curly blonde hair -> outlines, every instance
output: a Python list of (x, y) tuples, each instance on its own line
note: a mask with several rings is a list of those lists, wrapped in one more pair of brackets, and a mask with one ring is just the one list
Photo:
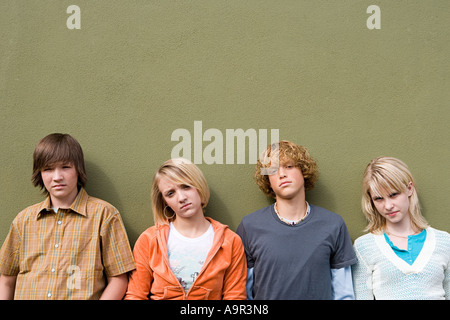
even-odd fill
[(269, 179), (270, 171), (274, 169), (274, 174), (279, 166), (291, 161), (300, 169), (304, 178), (305, 190), (311, 190), (317, 180), (319, 175), (317, 163), (310, 155), (306, 147), (297, 145), (289, 141), (284, 140), (277, 143), (274, 143), (268, 146), (265, 151), (261, 154), (260, 158), (257, 162), (256, 169), (254, 177), (258, 186), (263, 193), (270, 197), (276, 198), (276, 195), (271, 187)]

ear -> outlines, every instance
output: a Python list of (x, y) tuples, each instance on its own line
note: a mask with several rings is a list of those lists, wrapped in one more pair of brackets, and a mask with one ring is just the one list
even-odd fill
[(409, 182), (408, 187), (408, 197), (412, 196), (414, 190), (414, 186), (412, 182), (413, 181)]

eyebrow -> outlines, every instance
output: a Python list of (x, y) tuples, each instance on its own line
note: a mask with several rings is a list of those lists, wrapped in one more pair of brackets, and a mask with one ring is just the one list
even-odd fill
[(163, 194), (166, 194), (174, 190), (173, 188), (168, 188), (170, 189), (161, 190), (162, 195)]

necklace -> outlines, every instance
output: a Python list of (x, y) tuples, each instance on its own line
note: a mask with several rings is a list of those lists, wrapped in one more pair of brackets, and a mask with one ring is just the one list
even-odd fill
[(277, 204), (275, 201), (274, 208), (274, 209), (279, 219), (284, 223), (291, 226), (294, 226), (298, 224), (304, 220), (310, 212), (310, 207), (308, 202), (306, 200), (305, 202), (307, 206), (307, 209), (305, 214), (301, 219), (297, 220), (292, 220), (286, 219), (280, 216), (277, 209)]
[(394, 236), (399, 238), (408, 239), (409, 236), (416, 235), (417, 233), (418, 232), (414, 232), (410, 235), (404, 236), (397, 235), (390, 232), (386, 230), (386, 233), (389, 235)]

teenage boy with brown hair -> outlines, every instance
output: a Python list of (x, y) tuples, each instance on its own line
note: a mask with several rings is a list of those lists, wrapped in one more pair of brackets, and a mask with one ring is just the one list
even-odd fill
[(0, 299), (36, 300), (53, 299), (57, 300), (78, 299), (122, 299), (126, 291), (128, 281), (127, 272), (136, 268), (126, 232), (118, 210), (105, 201), (89, 196), (84, 188), (87, 179), (82, 148), (74, 138), (67, 134), (54, 133), (43, 138), (37, 145), (33, 154), (34, 161), (32, 179), (33, 184), (43, 189), (46, 197), (44, 201), (31, 206), (20, 212), (13, 221), (9, 232), (0, 252)]

